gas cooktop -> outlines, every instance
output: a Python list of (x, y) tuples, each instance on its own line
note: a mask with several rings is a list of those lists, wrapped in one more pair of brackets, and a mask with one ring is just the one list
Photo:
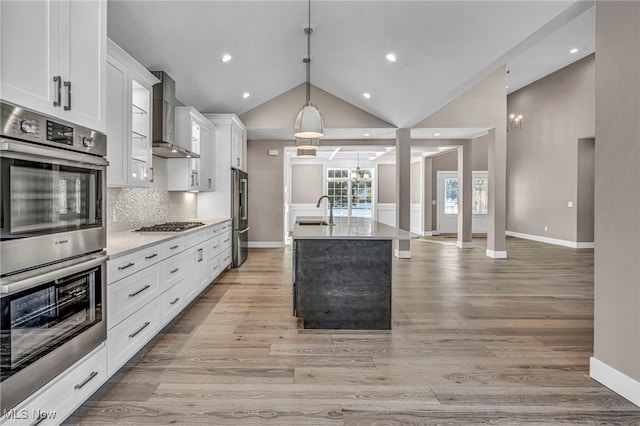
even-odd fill
[(135, 232), (179, 232), (205, 225), (201, 222), (167, 222), (165, 223), (152, 225), (150, 226), (142, 227)]

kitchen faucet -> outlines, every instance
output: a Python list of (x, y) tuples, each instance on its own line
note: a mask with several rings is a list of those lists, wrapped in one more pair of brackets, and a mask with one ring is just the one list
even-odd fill
[(333, 203), (331, 198), (327, 195), (323, 195), (318, 199), (317, 206), (315, 207), (319, 208), (320, 206), (320, 204), (323, 198), (327, 198), (327, 199), (329, 203), (330, 213), (329, 224), (331, 227), (334, 223), (333, 216)]

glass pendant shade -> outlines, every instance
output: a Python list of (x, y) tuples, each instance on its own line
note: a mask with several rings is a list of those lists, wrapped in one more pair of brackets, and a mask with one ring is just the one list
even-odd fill
[(302, 149), (298, 148), (297, 151), (297, 157), (300, 158), (315, 158), (316, 156), (316, 149)]
[(296, 148), (301, 149), (310, 150), (314, 150), (318, 148), (319, 146), (319, 139), (317, 138), (296, 138)]
[(294, 134), (296, 138), (302, 138), (306, 139), (319, 138), (323, 136), (323, 120), (318, 108), (309, 101), (301, 110), (296, 117), (294, 128)]

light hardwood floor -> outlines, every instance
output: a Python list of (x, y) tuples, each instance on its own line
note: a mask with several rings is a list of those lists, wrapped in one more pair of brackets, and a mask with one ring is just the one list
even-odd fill
[(126, 425), (163, 424), (383, 425), (518, 425), (523, 424), (640, 425), (640, 409), (589, 378), (588, 363), (593, 347), (593, 250), (577, 250), (511, 238), (507, 240), (509, 260), (493, 260), (484, 255), (486, 240), (476, 238), (473, 249), (456, 249), (454, 238), (433, 238), (412, 242), (412, 259), (393, 262), (393, 330), (384, 332), (303, 331), (291, 313), (291, 249), (253, 249), (243, 267), (228, 271), (72, 416), (66, 424), (115, 424)]

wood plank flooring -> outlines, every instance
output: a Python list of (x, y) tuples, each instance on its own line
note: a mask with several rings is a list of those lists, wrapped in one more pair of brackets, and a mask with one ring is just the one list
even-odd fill
[(65, 422), (70, 425), (121, 424), (240, 425), (261, 424), (290, 425), (590, 425), (640, 425), (640, 409), (589, 378), (588, 365), (593, 346), (593, 250), (577, 250), (511, 238), (507, 239), (508, 260), (495, 260), (485, 257), (485, 239), (475, 239), (473, 249), (462, 250), (455, 247), (455, 239), (436, 237), (412, 242), (412, 259), (393, 261), (393, 329), (389, 331), (313, 331), (300, 329), (298, 320), (291, 316), (291, 249), (252, 249), (244, 266), (226, 273)]

